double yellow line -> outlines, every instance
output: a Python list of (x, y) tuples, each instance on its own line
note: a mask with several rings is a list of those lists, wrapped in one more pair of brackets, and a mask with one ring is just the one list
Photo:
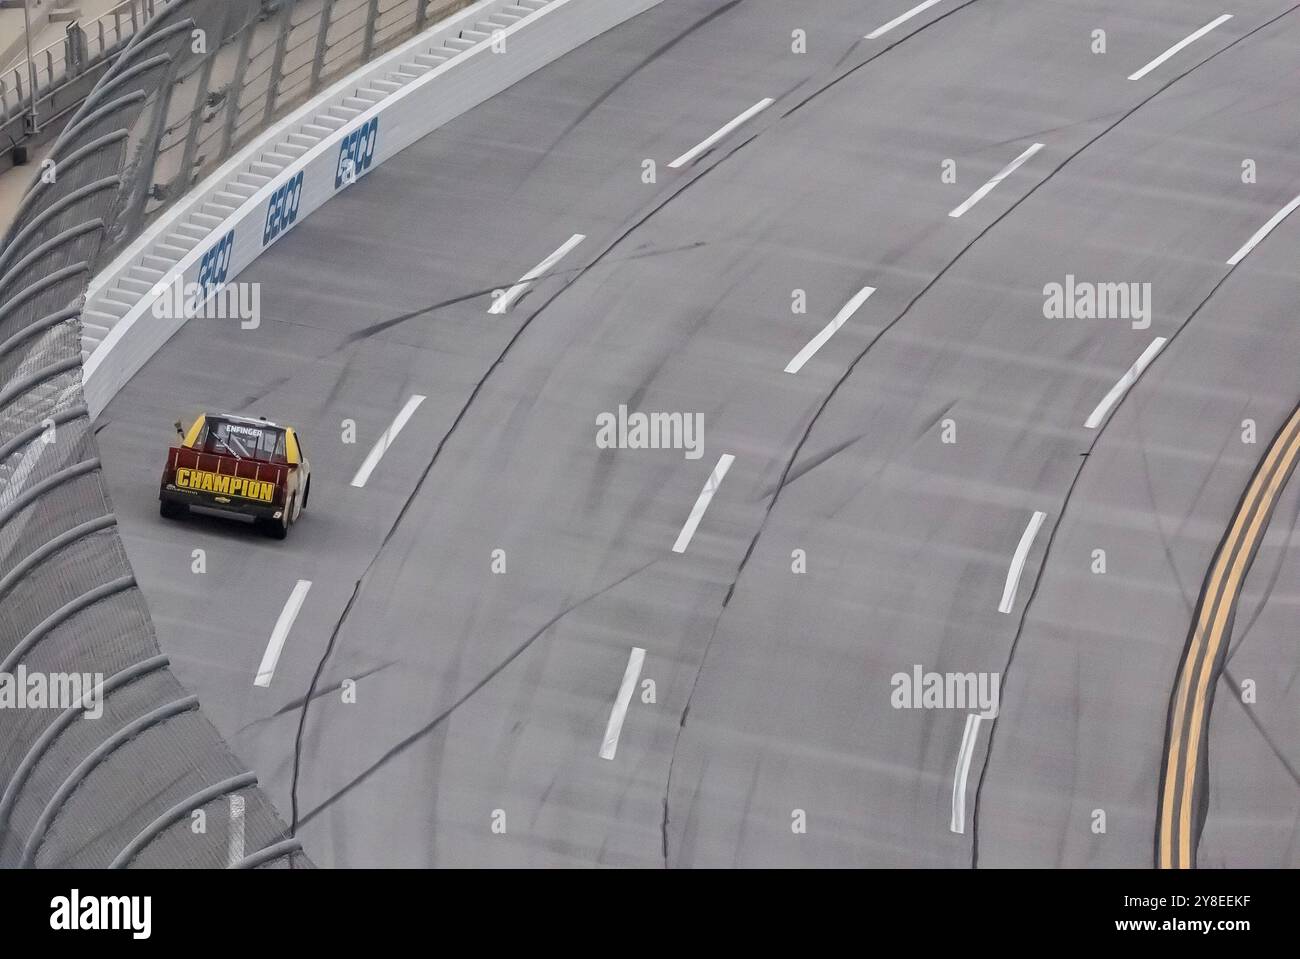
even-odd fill
[(1170, 708), (1159, 813), (1157, 861), (1160, 868), (1193, 868), (1195, 860), (1193, 818), (1200, 806), (1193, 801), (1205, 787), (1198, 770), (1208, 732), (1211, 691), (1227, 646), (1240, 589), (1272, 514), (1277, 498), (1294, 468), (1300, 449), (1300, 406), (1297, 406), (1270, 446), (1239, 505), (1231, 526), (1220, 544), (1200, 596)]

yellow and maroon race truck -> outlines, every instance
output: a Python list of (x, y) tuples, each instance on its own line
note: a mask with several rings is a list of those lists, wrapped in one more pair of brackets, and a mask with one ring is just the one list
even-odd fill
[(225, 414), (200, 414), (186, 433), (179, 421), (174, 425), (182, 441), (169, 449), (160, 487), (160, 514), (166, 518), (178, 518), (194, 510), (247, 517), (273, 538), (283, 539), (306, 507), (310, 490), (310, 468), (294, 429), (259, 419)]

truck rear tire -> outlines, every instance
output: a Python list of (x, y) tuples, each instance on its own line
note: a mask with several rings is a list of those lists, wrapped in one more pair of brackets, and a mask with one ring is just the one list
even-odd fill
[(262, 522), (264, 532), (273, 539), (282, 540), (286, 539), (291, 520), (290, 520), (295, 501), (291, 499), (284, 509), (281, 520), (266, 520)]

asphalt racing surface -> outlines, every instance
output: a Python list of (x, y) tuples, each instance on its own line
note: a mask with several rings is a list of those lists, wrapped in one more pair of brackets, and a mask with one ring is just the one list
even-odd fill
[[(1300, 9), (1280, 0), (1229, 8), (1204, 0), (1025, 3), (943, 0), (880, 32), (909, 9), (908, 0), (667, 0), (435, 132), (310, 216), (239, 279), (262, 283), (262, 325), (192, 320), (103, 413), (98, 439), (129, 552), (174, 667), (322, 865), (1153, 866), (1171, 698), (1203, 580), (1258, 463), (1300, 397), (1299, 216), (1283, 220), (1232, 266), (1227, 261), (1300, 192)], [(1285, 485), (1245, 578), (1201, 753), (1196, 856), (1200, 865), (1300, 866), (1297, 613), (1300, 609), (1300, 496)], [(310, 510), (282, 543), (219, 520), (161, 521), (155, 492), (172, 421), (207, 409), (266, 416), (298, 427), (314, 472)], [(597, 417), (623, 407), (702, 416), (702, 449), (609, 449), (597, 444)], [(999, 709), (895, 708), (893, 676), (914, 671), (992, 675)], [(1149, 315), (1047, 318), (1044, 287), (1075, 282), (1149, 284)], [(293, 591), (307, 592), (265, 686), (253, 684)], [(359, 487), (357, 470), (402, 410), (410, 414)], [(527, 289), (492, 297), (562, 250)], [(1234, 13), (1147, 70), (1152, 60), (1226, 14)]]

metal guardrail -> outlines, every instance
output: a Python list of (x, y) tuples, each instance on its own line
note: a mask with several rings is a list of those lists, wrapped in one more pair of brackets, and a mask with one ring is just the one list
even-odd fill
[(473, 0), (261, 0), (258, 23), (244, 31), (223, 30), (222, 46), (205, 57), (194, 72), (174, 85), (150, 189), (154, 199), (146, 211), (146, 218), (189, 189), (274, 120), (289, 112), (338, 78), (425, 29), (438, 19), (469, 5)]
[[(473, 1), (469, 0), (205, 0), (215, 26), (205, 28), (182, 73), (160, 93), (167, 99), (152, 191), (155, 200), (145, 212), (146, 218), (186, 191), (265, 127), (340, 77)], [(69, 115), (132, 36), (162, 8), (163, 0), (128, 0), (81, 30), (85, 42), (69, 37), (34, 54), (37, 70), (37, 109), (43, 126)], [(25, 121), (29, 112), (31, 83), (26, 60), (0, 74), (0, 155), (29, 139)]]
[(126, 43), (156, 12), (157, 0), (125, 0), (88, 24), (70, 23), (63, 39), (33, 52), (31, 61), (24, 57), (0, 74), (0, 123), (6, 123), (30, 110), (33, 67), (39, 112), (60, 87), (121, 50)]

